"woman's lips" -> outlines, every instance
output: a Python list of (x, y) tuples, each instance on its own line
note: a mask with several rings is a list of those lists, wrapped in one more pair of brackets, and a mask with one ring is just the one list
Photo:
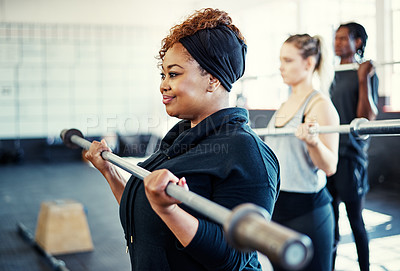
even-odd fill
[(163, 95), (163, 104), (168, 104), (176, 97), (174, 96)]

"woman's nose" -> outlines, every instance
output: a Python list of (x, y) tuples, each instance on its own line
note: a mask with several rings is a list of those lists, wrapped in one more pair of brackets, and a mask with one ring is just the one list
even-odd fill
[(162, 93), (170, 89), (168, 82), (168, 80), (166, 80), (165, 78), (161, 80), (160, 87), (160, 92)]

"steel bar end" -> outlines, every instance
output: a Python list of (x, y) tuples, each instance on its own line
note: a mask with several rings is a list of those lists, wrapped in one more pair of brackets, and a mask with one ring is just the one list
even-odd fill
[(71, 141), (71, 137), (74, 135), (76, 135), (82, 138), (84, 137), (80, 130), (74, 129), (65, 129), (61, 131), (60, 136), (63, 141), (64, 144), (69, 148), (76, 149), (80, 147), (78, 146)]

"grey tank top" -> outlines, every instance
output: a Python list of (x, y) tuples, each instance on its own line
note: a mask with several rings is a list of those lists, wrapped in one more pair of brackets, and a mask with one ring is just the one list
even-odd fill
[[(279, 161), (281, 169), (281, 191), (304, 193), (316, 193), (326, 186), (326, 177), (325, 173), (314, 165), (309, 155), (307, 148), (306, 143), (293, 135), (287, 136), (266, 136), (264, 140), (267, 144), (275, 153)], [(312, 97), (319, 93), (315, 91), (309, 95), (304, 103), (294, 116), (283, 128), (297, 128), (302, 123), (305, 109)], [(275, 128), (276, 112), (275, 112), (270, 121), (267, 128), (278, 130), (282, 128)]]

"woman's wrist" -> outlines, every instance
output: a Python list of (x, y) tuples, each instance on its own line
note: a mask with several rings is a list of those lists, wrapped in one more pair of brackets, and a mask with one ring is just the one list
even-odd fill
[(177, 212), (179, 207), (178, 206), (177, 204), (173, 204), (166, 207), (162, 206), (152, 206), (153, 210), (161, 217), (166, 216), (172, 216)]
[(317, 135), (314, 140), (306, 141), (306, 143), (309, 147), (314, 148), (318, 148), (320, 141), (319, 137)]
[(361, 85), (367, 85), (368, 81), (368, 78), (366, 77), (362, 78), (359, 78), (358, 82), (360, 86)]

